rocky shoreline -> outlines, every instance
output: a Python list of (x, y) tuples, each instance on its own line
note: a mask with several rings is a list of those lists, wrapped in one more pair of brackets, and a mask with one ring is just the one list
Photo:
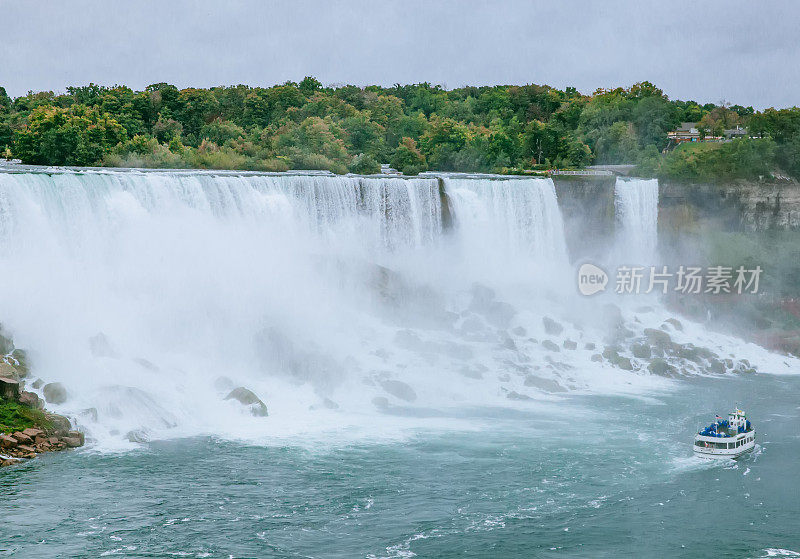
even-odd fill
[(84, 433), (74, 429), (68, 418), (44, 411), (44, 402), (36, 393), (25, 390), (25, 380), (29, 374), (27, 354), (23, 350), (14, 347), (12, 340), (0, 331), (0, 467), (13, 465), (25, 460), (35, 458), (38, 454), (80, 447), (85, 443)]

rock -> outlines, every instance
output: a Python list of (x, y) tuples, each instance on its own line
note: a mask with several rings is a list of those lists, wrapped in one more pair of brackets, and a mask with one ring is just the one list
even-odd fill
[(661, 330), (654, 329), (650, 328), (646, 328), (643, 332), (646, 337), (651, 344), (664, 348), (666, 348), (672, 345), (672, 340), (669, 334)]
[(654, 308), (651, 306), (641, 306), (637, 308), (636, 307), (636, 312), (641, 313), (649, 313), (654, 311)]
[(527, 375), (524, 382), (524, 386), (531, 386), (547, 392), (563, 392), (567, 390), (553, 379), (542, 378), (531, 375)]
[(24, 350), (16, 348), (11, 352), (11, 357), (16, 363), (15, 367), (17, 370), (21, 379), (23, 379), (27, 377), (29, 373), (29, 363), (27, 354)]
[(0, 434), (0, 448), (12, 448), (16, 447), (18, 443), (16, 439), (8, 435)]
[(19, 402), (24, 405), (37, 409), (44, 409), (44, 403), (38, 396), (38, 395), (32, 392), (23, 391), (19, 397)]
[(44, 433), (41, 429), (33, 428), (26, 428), (21, 432), (31, 438), (35, 438), (44, 434)]
[(633, 370), (632, 364), (629, 358), (621, 356), (616, 349), (611, 347), (607, 347), (604, 351), (602, 355), (606, 359), (613, 365), (621, 369), (626, 370)]
[(373, 397), (371, 401), (375, 407), (381, 410), (386, 410), (389, 406), (389, 402), (387, 398), (382, 396)]
[(15, 464), (19, 462), (19, 460), (13, 458), (10, 458), (0, 461), (0, 467), (10, 466)]
[(593, 354), (590, 359), (591, 361), (596, 362), (602, 362), (603, 358), (601, 354)]
[(652, 353), (651, 349), (649, 345), (644, 343), (636, 343), (631, 345), (631, 350), (635, 358), (649, 359)]
[(225, 400), (235, 399), (243, 405), (248, 406), (252, 415), (258, 417), (263, 417), (268, 416), (268, 409), (261, 399), (260, 399), (249, 389), (242, 387), (237, 387), (226, 396)]
[(146, 443), (150, 441), (150, 437), (149, 433), (147, 429), (137, 429), (128, 432), (125, 436), (125, 439), (133, 443), (142, 444)]
[(472, 306), (480, 308), (486, 306), (494, 300), (496, 295), (492, 289), (480, 284), (476, 283), (471, 287), (472, 301), (471, 307)]
[(45, 419), (52, 426), (47, 431), (48, 434), (59, 436), (64, 436), (70, 431), (71, 427), (70, 421), (65, 417), (57, 414), (49, 413), (45, 413)]
[(573, 350), (577, 349), (577, 342), (568, 339), (564, 341), (562, 345), (563, 345), (564, 349)]
[(527, 332), (525, 328), (521, 326), (518, 326), (512, 329), (512, 333), (517, 336), (523, 337), (527, 336)]
[(96, 408), (92, 407), (93, 408), (88, 408), (81, 411), (80, 414), (83, 417), (88, 417), (91, 421), (96, 423), (98, 420), (98, 412)]
[(20, 374), (16, 367), (9, 363), (4, 361), (0, 361), (0, 378), (6, 378), (19, 381), (21, 378)]
[(485, 313), (486, 318), (490, 323), (498, 328), (507, 328), (517, 313), (516, 309), (511, 304), (503, 302), (492, 302)]
[(544, 340), (541, 345), (546, 349), (550, 351), (556, 352), (560, 352), (560, 349), (558, 345), (553, 342), (549, 340)]
[(584, 344), (584, 349), (589, 350), (595, 350), (596, 348), (596, 344), (591, 342)]
[(67, 447), (72, 448), (76, 448), (82, 446), (81, 439), (77, 437), (63, 437), (61, 440), (65, 443)]
[(23, 445), (21, 444), (17, 446), (16, 450), (21, 453), (23, 453), (27, 455), (26, 457), (32, 458), (36, 456), (35, 449), (32, 447), (27, 445)]
[(721, 361), (717, 359), (710, 359), (709, 362), (709, 368), (713, 373), (718, 374), (725, 374), (726, 370), (725, 364)]
[(522, 394), (519, 393), (515, 391), (512, 391), (507, 394), (507, 398), (511, 400), (524, 401), (528, 400), (532, 400), (533, 399), (529, 396)]
[(489, 369), (484, 366), (479, 364), (473, 367), (467, 366), (462, 367), (459, 372), (463, 375), (469, 378), (478, 379), (484, 378), (482, 373)]
[(46, 403), (53, 404), (59, 405), (65, 403), (67, 399), (67, 393), (65, 387), (59, 382), (45, 384), (42, 390)]
[(416, 400), (417, 396), (412, 387), (405, 383), (397, 380), (383, 380), (378, 382), (384, 390), (390, 394), (402, 400), (410, 402)]
[(544, 316), (542, 320), (543, 320), (544, 327), (547, 334), (556, 336), (561, 334), (564, 330), (563, 326), (554, 320), (547, 316)]
[(33, 438), (28, 435), (22, 432), (18, 432), (11, 433), (11, 437), (15, 439), (19, 445), (33, 444)]
[(33, 382), (32, 386), (33, 388), (38, 390), (39, 389), (44, 385), (44, 381), (41, 379), (37, 379)]
[(20, 381), (9, 378), (0, 377), (0, 399), (5, 399), (15, 401), (19, 398), (21, 390)]
[(683, 331), (683, 327), (681, 323), (681, 322), (674, 318), (670, 318), (664, 321), (674, 327), (675, 329), (679, 331)]
[(85, 444), (85, 437), (84, 433), (76, 430), (73, 430), (68, 432), (68, 437), (75, 438), (77, 438), (80, 442), (81, 446)]
[(648, 366), (648, 370), (653, 374), (661, 376), (669, 377), (673, 377), (677, 376), (677, 370), (663, 359), (659, 358), (654, 358)]

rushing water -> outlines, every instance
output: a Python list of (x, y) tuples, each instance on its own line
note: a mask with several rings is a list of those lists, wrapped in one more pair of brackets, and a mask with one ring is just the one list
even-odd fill
[[(757, 556), (800, 547), (784, 526), (796, 511), (797, 482), (778, 477), (797, 457), (797, 381), (790, 377), (737, 377), (745, 367), (772, 374), (796, 373), (798, 362), (674, 316), (653, 297), (578, 296), (556, 193), (550, 179), (462, 177), (412, 179), (190, 172), (61, 172), (0, 173), (0, 317), (18, 346), (29, 348), (34, 378), (65, 385), (67, 402), (49, 407), (70, 417), (87, 435), (87, 448), (0, 470), (0, 551), (27, 557), (63, 555), (291, 557), (532, 556)], [(750, 411), (756, 425), (774, 422), (759, 454), (736, 464), (709, 464), (692, 459), (689, 444), (696, 422), (714, 412), (724, 413), (736, 400)], [(658, 182), (627, 180), (616, 185), (618, 254), (646, 265), (656, 259)], [(655, 328), (690, 357), (634, 351)], [(226, 394), (239, 385), (255, 392), (269, 408), (269, 417), (256, 417)], [(740, 537), (715, 529), (728, 507), (738, 511), (731, 522)], [(668, 362), (673, 374), (652, 374), (650, 366), (657, 359)]]

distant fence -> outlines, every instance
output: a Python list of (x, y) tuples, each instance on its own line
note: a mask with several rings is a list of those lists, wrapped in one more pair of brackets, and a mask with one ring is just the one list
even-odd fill
[(551, 170), (550, 173), (552, 175), (563, 175), (586, 176), (610, 176), (614, 174), (611, 170), (600, 170), (586, 169), (584, 170)]

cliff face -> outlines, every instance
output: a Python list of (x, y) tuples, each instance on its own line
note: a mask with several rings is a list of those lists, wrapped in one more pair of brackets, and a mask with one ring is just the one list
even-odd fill
[(614, 194), (615, 176), (572, 176), (558, 175), (553, 177), (557, 197), (564, 221), (566, 242), (572, 259), (577, 260), (584, 258), (597, 259), (607, 248), (615, 230), (615, 207)]
[(659, 228), (666, 233), (677, 233), (683, 230), (693, 231), (707, 229), (719, 231), (744, 232), (785, 231), (800, 231), (800, 183), (789, 178), (768, 183), (740, 181), (715, 185), (668, 182), (660, 182), (659, 217)]

